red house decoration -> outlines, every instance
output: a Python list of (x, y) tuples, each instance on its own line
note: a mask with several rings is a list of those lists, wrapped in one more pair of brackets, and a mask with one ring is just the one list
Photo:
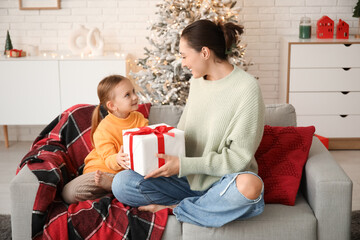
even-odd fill
[(339, 21), (337, 25), (336, 26), (336, 38), (339, 39), (348, 39), (349, 37), (349, 24), (348, 24), (344, 21), (341, 19), (339, 19)]
[(317, 29), (316, 34), (317, 32), (317, 38), (323, 39), (328, 38), (333, 38), (334, 28), (334, 21), (327, 16), (322, 16), (317, 22)]

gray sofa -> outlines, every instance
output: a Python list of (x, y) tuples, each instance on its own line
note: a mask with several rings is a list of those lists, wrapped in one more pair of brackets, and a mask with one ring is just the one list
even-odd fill
[[(308, 159), (304, 169), (302, 183), (294, 206), (288, 206), (277, 204), (267, 204), (263, 213), (256, 217), (242, 221), (234, 221), (220, 228), (205, 228), (186, 223), (179, 223), (174, 216), (169, 216), (167, 225), (163, 236), (164, 240), (185, 239), (207, 240), (212, 239), (247, 239), (286, 240), (290, 239), (309, 240), (315, 239), (328, 240), (350, 239), (351, 208), (352, 190), (352, 182), (342, 169), (334, 160), (331, 155), (318, 139), (314, 137)], [(12, 205), (11, 209), (12, 235), (14, 240), (30, 239), (31, 233), (31, 217), (34, 200), (39, 184), (36, 178), (26, 165), (11, 182), (10, 188)], [(265, 123), (274, 126), (296, 126), (296, 116), (295, 109), (289, 104), (266, 105), (266, 115)], [(152, 106), (149, 117), (150, 124), (164, 122), (175, 127), (182, 111), (182, 107), (166, 106)]]

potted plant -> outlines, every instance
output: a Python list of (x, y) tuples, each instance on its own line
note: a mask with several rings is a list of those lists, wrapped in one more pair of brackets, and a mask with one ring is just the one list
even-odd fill
[(358, 27), (358, 31), (356, 35), (355, 33), (355, 38), (360, 38), (360, 0), (358, 0), (358, 1), (355, 7), (354, 6), (353, 17), (355, 17), (359, 19)]

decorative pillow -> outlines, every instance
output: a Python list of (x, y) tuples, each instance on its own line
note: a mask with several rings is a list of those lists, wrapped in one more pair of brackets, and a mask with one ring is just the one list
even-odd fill
[(265, 124), (263, 138), (255, 154), (259, 170), (258, 174), (263, 179), (264, 185), (264, 197), (265, 203), (278, 203), (286, 205), (294, 205), (296, 197), (299, 187), (304, 166), (307, 160), (313, 137), (315, 130), (315, 126), (303, 127), (273, 127)]
[(147, 117), (148, 119), (150, 110), (151, 106), (151, 103), (145, 103), (143, 104), (139, 104), (138, 110), (137, 111), (143, 114), (146, 119)]

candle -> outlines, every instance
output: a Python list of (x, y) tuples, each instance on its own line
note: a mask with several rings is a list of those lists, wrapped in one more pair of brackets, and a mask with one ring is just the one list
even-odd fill
[(311, 19), (307, 17), (302, 17), (300, 21), (299, 30), (299, 38), (303, 39), (307, 39), (311, 38)]

